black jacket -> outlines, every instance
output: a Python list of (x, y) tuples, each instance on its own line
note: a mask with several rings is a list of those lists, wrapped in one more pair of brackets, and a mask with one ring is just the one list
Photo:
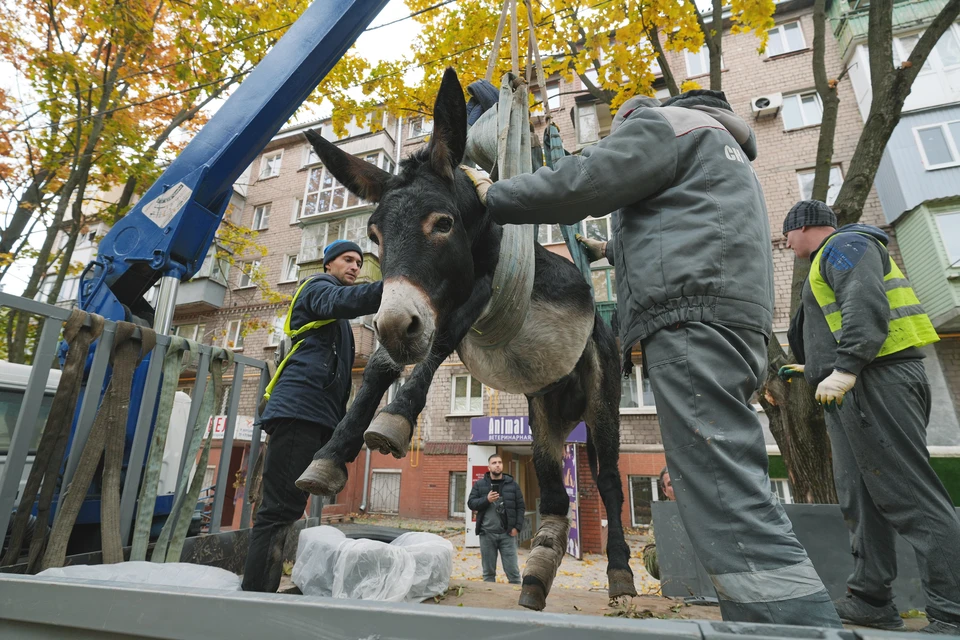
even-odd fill
[(355, 355), (354, 337), (348, 320), (377, 312), (380, 304), (383, 287), (382, 282), (344, 287), (332, 274), (313, 276), (297, 298), (291, 318), (291, 328), (296, 329), (311, 321), (322, 319), (334, 319), (338, 320), (312, 332), (289, 360), (267, 403), (261, 419), (265, 422), (285, 418), (296, 418), (316, 423), (331, 429), (335, 428), (345, 414), (352, 383), (351, 372)]
[[(503, 474), (503, 483), (500, 494), (504, 504), (504, 512), (501, 516), (505, 533), (515, 528), (518, 533), (522, 530), (524, 520), (525, 506), (523, 497), (520, 487), (509, 474)], [(470, 509), (477, 512), (476, 532), (479, 536), (482, 532), (482, 523), (485, 511), (492, 505), (487, 499), (488, 493), (493, 489), (489, 471), (473, 485), (467, 504)]]

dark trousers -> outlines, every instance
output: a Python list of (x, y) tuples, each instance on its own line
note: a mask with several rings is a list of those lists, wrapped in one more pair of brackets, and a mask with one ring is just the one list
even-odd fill
[(926, 441), (926, 428), (931, 408), (930, 390), (922, 360), (864, 368), (839, 410), (824, 412), (832, 447), (835, 482), (841, 509), (850, 531), (855, 570), (848, 580), (848, 589), (879, 600), (893, 600), (892, 583), (897, 575), (895, 532), (899, 533), (914, 549), (925, 594), (928, 617), (960, 623), (960, 520), (949, 495), (930, 464)]
[(264, 430), (271, 434), (265, 457), (262, 478), (262, 502), (255, 516), (241, 588), (246, 591), (276, 592), (281, 581), (284, 543), (291, 525), (302, 517), (310, 494), (297, 488), (295, 482), (311, 462), (315, 453), (331, 438), (332, 430), (315, 423), (298, 419), (278, 419), (265, 422)]

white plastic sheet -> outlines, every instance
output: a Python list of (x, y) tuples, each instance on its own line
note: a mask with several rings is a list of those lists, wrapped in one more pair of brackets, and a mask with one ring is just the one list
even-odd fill
[(296, 562), (292, 574), (292, 580), (305, 595), (312, 595), (367, 600), (419, 602), (429, 597), (446, 593), (453, 565), (453, 545), (447, 540), (431, 533), (413, 532), (403, 534), (390, 544), (364, 539), (355, 540), (346, 538), (343, 533), (334, 527), (322, 526), (305, 529), (300, 533)]
[(134, 561), (104, 565), (76, 565), (59, 568), (51, 568), (36, 574), (41, 577), (58, 577), (161, 586), (196, 588), (232, 591), (241, 591), (240, 577), (228, 571), (215, 567), (184, 563), (157, 563), (141, 561)]

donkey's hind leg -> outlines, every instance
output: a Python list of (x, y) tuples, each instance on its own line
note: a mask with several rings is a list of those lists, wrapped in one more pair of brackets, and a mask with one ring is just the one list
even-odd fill
[(592, 343), (588, 345), (584, 365), (586, 369), (583, 379), (586, 389), (587, 405), (584, 417), (588, 428), (588, 457), (609, 522), (607, 553), (608, 557), (608, 593), (611, 598), (637, 595), (632, 571), (629, 566), (630, 550), (625, 540), (621, 518), (624, 496), (618, 465), (620, 437), (619, 408), (621, 390), (619, 378), (619, 364), (612, 333), (597, 317)]
[(565, 437), (577, 423), (561, 419), (560, 404), (552, 394), (545, 397), (531, 398), (529, 402), (533, 443), (533, 458), (540, 491), (540, 503), (541, 525), (533, 539), (531, 552), (526, 561), (519, 604), (533, 610), (542, 610), (567, 547), (569, 527), (569, 499), (563, 482), (562, 467)]

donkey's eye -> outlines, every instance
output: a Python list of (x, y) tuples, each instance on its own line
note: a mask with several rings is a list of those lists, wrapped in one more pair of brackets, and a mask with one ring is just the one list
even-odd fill
[(453, 228), (453, 219), (447, 216), (443, 216), (438, 218), (435, 223), (433, 227), (433, 232), (445, 234), (451, 232)]

